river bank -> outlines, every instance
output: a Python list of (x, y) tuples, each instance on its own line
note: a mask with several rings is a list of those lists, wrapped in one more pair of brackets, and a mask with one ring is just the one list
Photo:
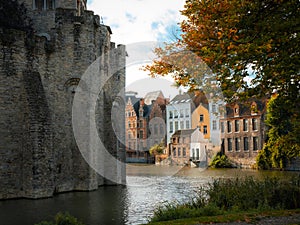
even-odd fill
[(203, 225), (207, 224), (214, 225), (247, 225), (251, 224), (262, 225), (300, 225), (300, 208), (295, 210), (290, 210), (268, 211), (259, 213), (255, 212), (251, 213), (236, 213), (219, 216), (204, 217), (194, 218), (182, 219), (167, 221), (149, 223), (149, 225), (171, 225), (169, 224), (176, 225)]
[[(296, 175), (284, 179), (276, 177), (266, 177), (262, 179), (256, 179), (252, 177), (219, 178), (214, 180), (206, 185), (200, 188), (195, 196), (188, 202), (181, 204), (167, 203), (156, 208), (150, 222), (154, 222), (169, 221), (183, 219), (196, 218), (194, 217), (204, 218), (215, 216), (219, 219), (221, 218), (226, 219), (228, 215), (235, 221), (244, 220), (241, 218), (250, 218), (248, 214), (250, 212), (255, 212), (250, 216), (257, 218), (256, 214), (260, 215), (266, 212), (271, 213), (277, 210), (300, 210), (300, 175)], [(210, 218), (208, 222), (212, 222)]]

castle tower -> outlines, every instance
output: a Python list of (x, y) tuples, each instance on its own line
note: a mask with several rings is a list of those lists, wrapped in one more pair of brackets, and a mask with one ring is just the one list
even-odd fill
[[(109, 183), (104, 176), (99, 176), (87, 163), (82, 157), (74, 136), (72, 121), (72, 102), (78, 86), (84, 73), (95, 60), (99, 59), (99, 72), (97, 80), (101, 82), (105, 78), (110, 77), (105, 86), (104, 90), (98, 96), (96, 121), (98, 132), (110, 154), (116, 157), (121, 161), (125, 161), (125, 148), (120, 144), (112, 127), (111, 115), (112, 107), (118, 103), (120, 115), (124, 115), (122, 104), (122, 96), (117, 96), (125, 88), (125, 46), (121, 45), (115, 46), (110, 40), (111, 31), (109, 27), (100, 23), (100, 18), (91, 11), (86, 10), (86, 0), (18, 0), (19, 4), (24, 2), (27, 9), (27, 15), (32, 19), (34, 32), (29, 35), (23, 30), (10, 29), (8, 33), (9, 37), (4, 38), (0, 34), (0, 60), (0, 84), (0, 109), (6, 109), (0, 112), (0, 131), (1, 135), (0, 152), (0, 183), (0, 199), (23, 197), (33, 198), (48, 197), (56, 193), (75, 190), (95, 190), (100, 185)], [(98, 163), (105, 166), (104, 170), (113, 171), (119, 184), (125, 182), (125, 168), (118, 165), (105, 165), (105, 158), (96, 158)], [(85, 120), (89, 121), (88, 114), (86, 114)], [(7, 38), (12, 38), (8, 43)]]

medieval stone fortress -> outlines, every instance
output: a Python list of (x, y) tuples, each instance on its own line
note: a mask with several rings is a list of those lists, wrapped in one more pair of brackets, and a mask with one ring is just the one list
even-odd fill
[[(0, 102), (1, 114), (0, 125), (1, 129), (0, 152), (0, 199), (27, 197), (32, 198), (49, 197), (56, 193), (77, 190), (96, 190), (99, 185), (112, 184), (109, 180), (97, 174), (84, 160), (77, 146), (72, 129), (72, 102), (82, 75), (93, 62), (100, 57), (99, 76), (111, 76), (98, 96), (96, 114), (96, 123), (100, 138), (111, 155), (124, 161), (124, 150), (112, 127), (111, 114), (111, 108), (117, 96), (125, 86), (125, 46), (121, 45), (116, 46), (110, 40), (111, 31), (110, 27), (100, 23), (100, 18), (91, 11), (86, 10), (86, 0), (20, 0), (11, 2), (16, 5), (14, 16), (7, 18), (8, 23), (6, 27), (0, 27)], [(111, 165), (119, 184), (125, 182), (125, 170), (115, 165)], [(99, 158), (99, 164), (106, 160)]]

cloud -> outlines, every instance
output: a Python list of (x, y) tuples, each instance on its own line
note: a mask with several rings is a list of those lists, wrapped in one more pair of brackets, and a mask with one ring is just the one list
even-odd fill
[(108, 1), (102, 0), (92, 1), (88, 1), (88, 9), (93, 11), (97, 14), (102, 17), (105, 25), (111, 26), (113, 34), (111, 39), (118, 44), (126, 44), (145, 41), (158, 41), (165, 40), (164, 37), (167, 37), (172, 28), (176, 27), (178, 23), (182, 20), (179, 10), (183, 9), (185, 1), (181, 0), (173, 1), (175, 0), (121, 0), (112, 0)]
[(126, 13), (125, 15), (126, 17), (130, 23), (135, 23), (135, 22), (137, 18), (137, 17), (127, 12)]

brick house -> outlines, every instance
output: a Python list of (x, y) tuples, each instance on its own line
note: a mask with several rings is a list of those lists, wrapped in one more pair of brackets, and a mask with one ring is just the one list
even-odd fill
[(190, 165), (192, 162), (198, 164), (207, 164), (207, 152), (210, 147), (209, 140), (205, 139), (203, 134), (197, 127), (196, 129), (192, 129), (178, 130), (172, 135), (171, 142), (169, 145), (169, 157), (171, 158), (172, 162), (178, 165)]
[(244, 167), (251, 167), (255, 164), (255, 159), (258, 153), (258, 151), (262, 149), (266, 136), (265, 132), (266, 130), (264, 122), (265, 118), (266, 108), (266, 100), (255, 100), (245, 103), (241, 103), (227, 104), (226, 109), (223, 116), (220, 120), (221, 136), (221, 142), (223, 143), (225, 154), (235, 163), (239, 166)]
[(154, 161), (154, 157), (150, 156), (149, 151), (150, 147), (154, 145), (166, 140), (165, 135), (166, 135), (165, 128), (165, 116), (166, 104), (168, 103), (168, 99), (165, 99), (161, 91), (156, 92), (151, 92), (146, 95), (145, 98), (136, 98), (137, 92), (126, 92), (126, 102), (127, 102), (125, 110), (125, 123), (126, 157), (126, 162), (147, 163)]

